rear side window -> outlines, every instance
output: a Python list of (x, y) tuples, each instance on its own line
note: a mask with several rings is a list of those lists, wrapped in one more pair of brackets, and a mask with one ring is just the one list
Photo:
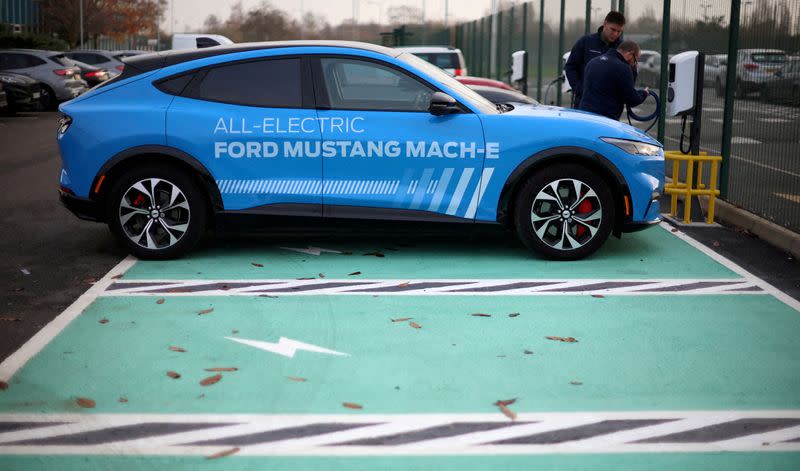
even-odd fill
[(102, 64), (111, 61), (106, 57), (100, 54), (88, 53), (80, 53), (73, 56), (77, 60), (93, 65)]
[(51, 56), (50, 55), (49, 60), (61, 66), (70, 67), (75, 66), (75, 63), (69, 58), (62, 54)]
[(166, 93), (173, 95), (180, 95), (193, 78), (194, 78), (195, 74), (191, 73), (190, 74), (186, 74), (160, 81), (155, 84), (157, 88)]
[(302, 107), (301, 62), (298, 58), (251, 61), (216, 67), (209, 69), (197, 87), (192, 86), (191, 97), (198, 99), (251, 106), (285, 108), (298, 108)]
[(28, 54), (10, 53), (6, 53), (4, 54), (0, 54), (0, 70), (6, 70), (19, 69), (38, 66), (44, 64), (44, 61), (34, 56)]
[(456, 69), (461, 68), (459, 58), (457, 53), (414, 53), (419, 57), (443, 69)]
[(196, 38), (196, 47), (199, 48), (204, 48), (216, 46), (220, 45), (220, 43), (213, 39), (205, 37), (200, 37)]

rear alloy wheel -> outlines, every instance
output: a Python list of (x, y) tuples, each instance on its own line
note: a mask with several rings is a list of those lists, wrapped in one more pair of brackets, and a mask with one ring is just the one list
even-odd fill
[(118, 181), (112, 190), (109, 210), (109, 224), (112, 231), (134, 256), (144, 259), (166, 259), (180, 257), (192, 248), (201, 237), (206, 225), (206, 211), (202, 195), (197, 186), (187, 175), (170, 168), (145, 168), (136, 171)]
[(524, 244), (534, 251), (555, 260), (576, 260), (587, 256), (599, 249), (610, 234), (615, 215), (612, 194), (606, 182), (596, 174), (585, 168), (577, 165), (556, 165), (538, 172), (525, 183), (518, 194), (515, 209), (515, 221), (518, 234)]

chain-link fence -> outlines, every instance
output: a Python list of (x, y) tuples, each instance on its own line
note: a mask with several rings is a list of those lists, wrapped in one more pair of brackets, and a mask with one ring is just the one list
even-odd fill
[[(697, 50), (705, 54), (700, 150), (723, 157), (720, 189), (725, 200), (800, 233), (800, 0), (705, 0), (698, 2), (683, 0), (643, 0), (639, 2), (575, 0), (535, 0), (503, 9), (495, 14), (454, 26), (454, 44), (463, 51), (471, 74), (508, 81), (512, 51), (527, 50), (529, 57), (528, 94), (544, 103), (569, 106), (571, 99), (568, 82), (559, 81), (567, 53), (579, 37), (597, 31), (610, 8), (622, 11), (627, 18), (623, 37), (639, 42), (642, 52), (638, 66), (638, 85), (666, 93), (667, 63), (672, 55), (688, 50)], [(665, 116), (662, 110), (662, 119), (652, 132), (670, 150), (680, 148), (683, 127), (682, 118)], [(649, 99), (639, 110), (642, 115), (654, 109)]]

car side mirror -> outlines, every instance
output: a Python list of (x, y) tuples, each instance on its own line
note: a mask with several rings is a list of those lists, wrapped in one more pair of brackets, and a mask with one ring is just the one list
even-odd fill
[(429, 112), (435, 116), (439, 116), (456, 113), (460, 111), (456, 100), (448, 94), (441, 92), (435, 92), (431, 97), (429, 108)]

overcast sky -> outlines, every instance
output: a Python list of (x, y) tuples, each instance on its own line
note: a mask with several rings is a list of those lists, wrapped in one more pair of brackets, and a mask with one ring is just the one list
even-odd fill
[[(322, 16), (331, 24), (335, 25), (353, 16), (353, 3), (357, 4), (359, 22), (381, 21), (386, 22), (388, 7), (404, 5), (424, 7), (426, 19), (438, 19), (444, 22), (445, 12), (445, 3), (449, 5), (448, 11), (450, 24), (457, 21), (473, 20), (482, 16), (491, 8), (492, 0), (272, 0), (271, 4), (298, 18), (303, 9)], [(177, 32), (182, 32), (187, 26), (191, 29), (199, 29), (208, 15), (215, 14), (224, 20), (228, 17), (231, 7), (238, 0), (168, 0), (168, 5), (163, 24), (167, 32), (171, 30), (174, 10), (174, 27)], [(626, 5), (628, 16), (639, 16), (649, 5), (659, 14), (662, 7), (662, 0), (627, 0)], [(566, 0), (566, 18), (584, 18), (586, 0)], [(697, 10), (697, 0), (678, 0), (672, 0), (673, 12), (680, 15), (682, 9)], [(593, 0), (598, 24), (611, 5), (611, 0)], [(557, 21), (560, 1), (547, 0), (545, 10), (549, 21)], [(712, 5), (711, 11), (727, 12), (730, 0), (705, 0), (703, 3)], [(261, 4), (262, 0), (241, 0), (246, 11)]]

